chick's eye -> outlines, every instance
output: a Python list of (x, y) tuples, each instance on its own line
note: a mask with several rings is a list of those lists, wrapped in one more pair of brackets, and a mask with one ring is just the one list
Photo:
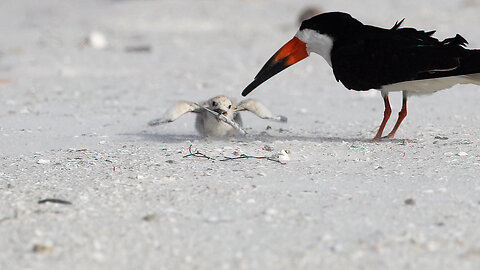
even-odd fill
[(212, 106), (216, 107), (217, 105), (217, 104), (214, 100), (212, 103)]
[(232, 105), (230, 105), (229, 104), (228, 109), (231, 109)]

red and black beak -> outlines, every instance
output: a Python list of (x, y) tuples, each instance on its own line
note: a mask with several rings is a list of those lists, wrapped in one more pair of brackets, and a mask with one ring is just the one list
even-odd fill
[(302, 41), (296, 37), (294, 37), (281, 48), (272, 56), (255, 77), (253, 82), (248, 85), (242, 92), (242, 96), (246, 96), (257, 87), (264, 82), (278, 73), (290, 66), (304, 59), (309, 55), (307, 51), (306, 44)]

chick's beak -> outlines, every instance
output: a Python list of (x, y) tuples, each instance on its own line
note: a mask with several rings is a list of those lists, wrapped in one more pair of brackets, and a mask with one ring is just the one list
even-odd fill
[(221, 115), (225, 115), (225, 117), (228, 113), (228, 112), (219, 108), (214, 110), (213, 111)]

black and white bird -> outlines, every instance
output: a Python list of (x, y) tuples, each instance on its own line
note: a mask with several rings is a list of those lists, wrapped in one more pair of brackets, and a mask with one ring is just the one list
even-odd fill
[(273, 115), (264, 105), (257, 100), (253, 99), (247, 99), (237, 104), (226, 96), (220, 95), (203, 102), (199, 103), (187, 101), (180, 101), (175, 105), (166, 111), (163, 117), (153, 120), (148, 123), (151, 126), (173, 122), (181, 116), (190, 112), (197, 114), (195, 125), (196, 129), (202, 136), (221, 137), (236, 135), (240, 131), (244, 132), (241, 128), (243, 123), (239, 112), (244, 111), (249, 111), (261, 118), (285, 123), (288, 119), (284, 116)]
[(391, 109), (388, 97), (388, 93), (392, 91), (403, 91), (403, 105), (396, 123), (393, 129), (386, 137), (393, 138), (397, 130), (407, 113), (407, 99), (409, 95), (432, 93), (436, 91), (449, 88), (457, 84), (475, 84), (480, 85), (480, 50), (466, 49), (467, 41), (460, 35), (441, 41), (432, 36), (436, 31), (425, 31), (401, 27), (403, 20), (396, 23), (391, 29), (386, 29), (368, 25), (362, 23), (348, 14), (340, 12), (331, 12), (318, 15), (303, 21), (296, 35), (271, 57), (256, 76), (253, 82), (248, 85), (242, 93), (244, 97), (262, 83), (283, 70), (307, 57), (312, 51), (322, 56), (332, 68), (335, 78), (350, 90), (363, 91), (374, 89), (380, 90), (385, 104), (384, 117), (374, 140), (380, 140), (386, 124), (391, 114)]

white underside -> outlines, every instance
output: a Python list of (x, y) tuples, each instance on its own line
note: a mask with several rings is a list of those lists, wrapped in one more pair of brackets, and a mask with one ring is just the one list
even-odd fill
[[(197, 116), (195, 125), (196, 129), (202, 136), (221, 137), (231, 136), (236, 134), (236, 130), (230, 125), (217, 119), (215, 116), (208, 112), (202, 110)], [(231, 120), (233, 120), (233, 115), (226, 115)]]
[(480, 73), (475, 74), (466, 75), (446, 77), (440, 78), (419, 80), (413, 81), (409, 81), (387, 85), (378, 90), (389, 92), (394, 91), (406, 91), (410, 94), (416, 95), (433, 93), (437, 91), (450, 88), (458, 84), (473, 84), (480, 85)]

